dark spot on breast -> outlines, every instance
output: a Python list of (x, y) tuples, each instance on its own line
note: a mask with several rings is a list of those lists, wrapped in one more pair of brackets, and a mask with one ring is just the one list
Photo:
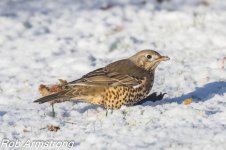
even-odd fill
[(115, 95), (115, 93), (116, 92), (112, 91), (112, 94)]

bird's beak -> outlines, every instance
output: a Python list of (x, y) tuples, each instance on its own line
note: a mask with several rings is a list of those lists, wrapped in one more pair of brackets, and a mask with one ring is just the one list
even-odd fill
[(166, 61), (171, 59), (167, 56), (159, 56), (161, 57), (156, 60), (159, 61)]

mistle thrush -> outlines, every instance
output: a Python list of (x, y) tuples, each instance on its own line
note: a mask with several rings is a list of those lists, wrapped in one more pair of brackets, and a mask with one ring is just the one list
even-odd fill
[(146, 97), (150, 91), (153, 85), (154, 79), (154, 73), (156, 68), (161, 61), (169, 60), (169, 57), (165, 56), (161, 56), (158, 52), (151, 50), (143, 50), (126, 59), (123, 59), (112, 63), (102, 68), (97, 69), (85, 75), (81, 78), (75, 81), (69, 82), (62, 86), (62, 91), (46, 96), (34, 101), (40, 103), (51, 102), (52, 104), (57, 103), (68, 101), (83, 101), (85, 102), (103, 106), (110, 109), (119, 109), (123, 105), (132, 105), (140, 101)]

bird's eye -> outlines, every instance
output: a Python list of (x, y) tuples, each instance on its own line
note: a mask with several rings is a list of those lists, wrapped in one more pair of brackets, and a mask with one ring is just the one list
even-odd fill
[(150, 55), (145, 56), (149, 59), (151, 59), (153, 57)]

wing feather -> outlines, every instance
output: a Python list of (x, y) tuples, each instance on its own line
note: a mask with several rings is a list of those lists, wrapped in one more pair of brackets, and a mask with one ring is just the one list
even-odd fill
[(91, 85), (99, 86), (97, 85), (104, 86), (120, 86), (118, 85), (127, 86), (135, 86), (140, 84), (141, 82), (142, 81), (137, 78), (133, 77), (127, 74), (123, 74), (113, 71), (109, 71), (105, 68), (102, 68), (95, 70), (85, 75), (80, 79), (70, 82), (69, 85), (88, 85), (93, 86)]

